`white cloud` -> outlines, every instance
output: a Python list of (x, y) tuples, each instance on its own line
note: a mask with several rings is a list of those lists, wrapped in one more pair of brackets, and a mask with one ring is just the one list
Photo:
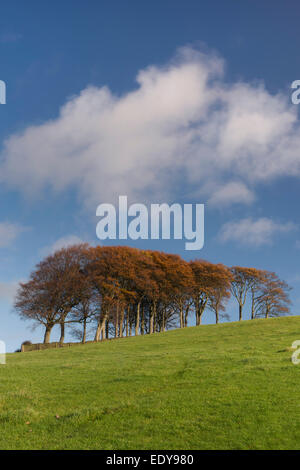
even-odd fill
[(0, 300), (11, 301), (14, 299), (19, 283), (17, 282), (0, 282)]
[(223, 242), (237, 242), (243, 245), (261, 246), (270, 244), (273, 240), (273, 237), (280, 233), (287, 233), (296, 229), (296, 225), (294, 223), (290, 222), (283, 224), (278, 223), (268, 218), (263, 217), (256, 220), (250, 218), (246, 218), (236, 221), (232, 221), (224, 224), (221, 229), (219, 235), (219, 240)]
[(6, 247), (12, 244), (15, 240), (23, 231), (27, 230), (28, 229), (19, 225), (8, 222), (1, 222), (0, 225), (0, 248)]
[(214, 206), (223, 206), (228, 205), (239, 202), (240, 203), (249, 204), (253, 202), (255, 198), (254, 194), (247, 186), (242, 183), (238, 182), (230, 182), (217, 189), (216, 190), (208, 201), (208, 203)]
[(58, 117), (43, 124), (28, 127), (21, 133), (10, 136), (5, 142), (2, 154), (1, 181), (28, 193), (50, 187), (57, 192), (75, 186), (82, 200), (89, 205), (91, 213), (100, 202), (112, 202), (122, 193), (133, 199), (166, 201), (178, 195), (178, 187), (184, 185), (188, 192), (199, 190), (198, 194), (210, 197), (214, 204), (223, 197), (228, 203), (235, 202), (250, 203), (254, 196), (247, 186), (253, 187), (256, 182), (286, 175), (300, 175), (300, 126), (297, 117), (297, 107), (288, 102), (288, 97), (280, 94), (271, 95), (262, 84), (235, 83), (230, 85), (223, 80), (223, 61), (212, 54), (204, 54), (188, 48), (180, 49), (176, 58), (164, 67), (151, 66), (137, 73), (137, 88), (122, 96), (116, 96), (106, 87), (89, 87), (68, 101), (61, 109)]
[(53, 253), (56, 251), (69, 246), (85, 243), (82, 239), (75, 235), (68, 235), (63, 237), (62, 237), (57, 240), (49, 247), (44, 248), (43, 252), (46, 254), (47, 253)]

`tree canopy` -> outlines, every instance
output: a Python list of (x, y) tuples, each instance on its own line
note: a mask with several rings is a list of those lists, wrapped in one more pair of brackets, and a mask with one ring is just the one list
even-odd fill
[(61, 330), (60, 342), (64, 342), (65, 332), (65, 325), (76, 325), (75, 334), (80, 335), (82, 342), (86, 342), (88, 325), (93, 327), (95, 341), (115, 337), (154, 333), (177, 327), (183, 328), (191, 324), (193, 318), (197, 326), (201, 324), (204, 311), (212, 312), (217, 324), (225, 310), (226, 305), (231, 295), (237, 300), (239, 311), (239, 320), (242, 320), (243, 310), (247, 299), (250, 295), (251, 311), (251, 318), (281, 315), (289, 312), (289, 286), (274, 273), (253, 268), (236, 266), (229, 268), (222, 264), (199, 259), (188, 262), (179, 256), (158, 251), (144, 250), (123, 246), (102, 246), (92, 247), (87, 244), (79, 244), (59, 250), (48, 256), (36, 266), (27, 282), (20, 283), (15, 302), (15, 308), (21, 318), (30, 320), (45, 327), (44, 342), (48, 344), (53, 326), (59, 325)]

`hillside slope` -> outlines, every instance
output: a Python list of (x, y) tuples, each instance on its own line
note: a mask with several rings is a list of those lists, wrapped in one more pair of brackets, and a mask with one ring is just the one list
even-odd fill
[(290, 347), (293, 341), (300, 339), (300, 317), (290, 317), (195, 327), (147, 336), (62, 349), (8, 355), (6, 366), (0, 366), (0, 449), (236, 449), (295, 449), (300, 447), (300, 366), (292, 365)]

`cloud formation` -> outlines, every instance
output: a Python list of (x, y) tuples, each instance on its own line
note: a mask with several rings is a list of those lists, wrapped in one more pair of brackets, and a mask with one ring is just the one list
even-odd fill
[(12, 301), (14, 298), (18, 288), (19, 283), (17, 282), (0, 282), (0, 300), (8, 301)]
[(20, 226), (20, 225), (8, 222), (0, 222), (0, 248), (6, 247), (12, 244), (19, 235), (26, 230), (27, 230), (27, 228)]
[(257, 247), (270, 244), (272, 243), (274, 237), (279, 234), (291, 232), (297, 228), (293, 222), (289, 222), (284, 224), (278, 223), (269, 218), (262, 217), (256, 220), (251, 218), (246, 218), (236, 221), (227, 222), (222, 226), (218, 237), (221, 242), (237, 242), (242, 245), (248, 245)]
[(63, 248), (66, 248), (73, 245), (85, 243), (81, 238), (75, 235), (71, 234), (72, 235), (67, 235), (58, 239), (50, 246), (45, 247), (42, 251), (42, 254), (45, 255), (51, 254)]
[[(55, 191), (61, 191), (71, 187), (76, 188), (79, 196), (93, 212), (100, 202), (114, 202), (120, 194), (128, 195), (131, 199), (166, 201), (193, 193), (208, 198), (212, 204), (251, 203), (254, 199), (255, 183), (286, 175), (300, 175), (300, 130), (296, 107), (288, 103), (288, 98), (280, 94), (271, 95), (261, 83), (250, 84), (243, 82), (227, 84), (224, 77), (224, 61), (214, 54), (201, 52), (188, 48), (182, 48), (171, 62), (162, 67), (150, 66), (137, 74), (137, 87), (123, 96), (114, 95), (107, 87), (88, 87), (77, 96), (72, 97), (61, 109), (58, 117), (43, 124), (28, 127), (21, 133), (12, 135), (5, 141), (1, 157), (0, 176), (2, 183), (29, 193), (50, 187)], [(180, 187), (183, 194), (177, 194)]]
[(247, 188), (245, 184), (238, 182), (231, 182), (226, 184), (225, 184), (219, 188), (217, 188), (211, 197), (208, 201), (209, 204), (215, 206), (226, 206), (235, 203), (251, 204), (255, 200), (255, 196), (253, 192)]

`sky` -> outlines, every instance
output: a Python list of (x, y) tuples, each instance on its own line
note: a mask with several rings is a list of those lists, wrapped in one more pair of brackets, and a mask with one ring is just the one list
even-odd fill
[[(130, 240), (119, 243), (177, 253), (186, 259), (201, 258), (229, 265), (251, 266), (274, 271), (292, 286), (292, 314), (300, 315), (300, 217), (298, 205), (300, 198), (300, 131), (299, 106), (291, 102), (291, 83), (300, 78), (299, 35), (300, 6), (298, 0), (276, 1), (191, 0), (131, 1), (68, 0), (47, 2), (12, 0), (0, 6), (0, 79), (7, 84), (6, 103), (0, 107), (0, 339), (6, 342), (8, 351), (14, 351), (24, 340), (41, 341), (43, 331), (19, 319), (13, 310), (13, 300), (19, 282), (27, 279), (37, 262), (57, 248), (82, 241), (96, 244), (96, 207), (102, 203), (117, 204), (119, 195), (127, 195), (129, 203), (203, 203), (205, 207), (205, 244), (201, 251), (186, 251), (182, 240)], [(230, 320), (237, 320), (237, 307), (232, 301), (229, 306)], [(214, 321), (207, 315), (206, 322)]]

